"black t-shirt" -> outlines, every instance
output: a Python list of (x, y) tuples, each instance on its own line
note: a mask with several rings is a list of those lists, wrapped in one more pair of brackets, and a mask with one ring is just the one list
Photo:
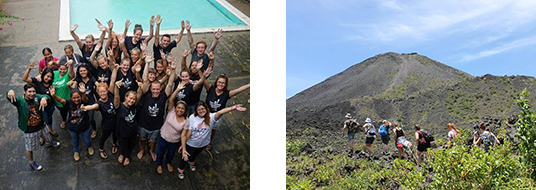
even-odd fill
[[(189, 83), (184, 89), (180, 90), (176, 97), (175, 101), (177, 102), (180, 100), (184, 101), (186, 102), (188, 106), (195, 105), (198, 101), (199, 103), (200, 96), (202, 89), (201, 87), (196, 91), (193, 90), (193, 84)], [(179, 77), (175, 82), (175, 88), (173, 89), (176, 89), (178, 85), (181, 80)]]
[(50, 85), (49, 87), (45, 87), (43, 83), (42, 82), (38, 82), (36, 78), (32, 77), (31, 79), (33, 84), (34, 84), (35, 88), (37, 94), (41, 94), (46, 95), (48, 96), (47, 105), (51, 105), (53, 103), (54, 99), (50, 96), (49, 89)]
[(97, 81), (100, 82), (100, 77), (104, 76), (104, 79), (107, 85), (111, 85), (109, 83), (110, 81), (112, 72), (110, 68), (108, 68), (105, 70), (104, 70), (100, 67), (98, 67), (97, 70), (96, 75), (94, 76)]
[(102, 100), (97, 100), (97, 104), (99, 105), (99, 112), (100, 110), (102, 116), (102, 120), (101, 125), (103, 129), (108, 130), (112, 130), (116, 129), (116, 123), (117, 125), (116, 118), (116, 109), (113, 104), (113, 101), (114, 97), (112, 93), (108, 91), (108, 101), (104, 102), (100, 101)]
[(30, 114), (29, 115), (27, 124), (27, 128), (25, 132), (26, 133), (31, 133), (39, 131), (39, 130), (43, 129), (44, 125), (43, 119), (40, 116), (37, 111), (36, 105), (34, 103), (35, 100), (33, 99), (29, 100), (26, 100), (26, 101), (28, 105)]
[(130, 69), (129, 69), (126, 76), (122, 73), (124, 72), (118, 71), (116, 81), (120, 81), (122, 78), (122, 85), (119, 89), (120, 94), (120, 101), (123, 102), (124, 102), (126, 93), (131, 90), (136, 92), (138, 88), (138, 84), (137, 84), (135, 75), (132, 73)]
[(197, 51), (194, 47), (194, 51), (191, 52), (192, 56), (190, 63), (190, 66), (192, 62), (195, 61), (202, 59), (203, 59), (203, 67), (201, 69), (202, 73), (203, 72), (207, 69), (210, 62), (208, 55), (206, 53), (207, 52), (205, 49), (205, 52), (201, 57), (198, 57)]
[(132, 40), (133, 38), (133, 36), (127, 36), (125, 39), (125, 43), (124, 43), (127, 50), (128, 50), (128, 54), (131, 55), (132, 48), (133, 50), (135, 46), (136, 47), (140, 49), (141, 49), (141, 44), (145, 39), (146, 38), (141, 38), (138, 42), (137, 44), (133, 44)]
[[(91, 72), (93, 76), (95, 76), (96, 70), (90, 63), (91, 63), (90, 60), (91, 55), (95, 49), (96, 45), (95, 43), (90, 51), (86, 51), (86, 45), (84, 42), (82, 48), (80, 48), (80, 50), (82, 54), (83, 60), (82, 62), (90, 64), (89, 68), (90, 70), (90, 74)], [(97, 50), (97, 55), (100, 54), (102, 49), (98, 51)]]
[(157, 130), (161, 128), (163, 124), (164, 120), (165, 104), (166, 106), (167, 97), (164, 91), (161, 91), (158, 98), (153, 98), (150, 90), (143, 95), (139, 104), (138, 103), (139, 108), (138, 110), (140, 114), (140, 118), (139, 122), (140, 126), (150, 131)]
[[(158, 46), (153, 45), (154, 59), (156, 64), (156, 61), (162, 59), (161, 55), (160, 54), (160, 50), (163, 50), (164, 53), (167, 54), (172, 51), (172, 49), (176, 47), (177, 45), (176, 41), (174, 40), (171, 41), (169, 45), (165, 48), (162, 48), (161, 43), (158, 44)], [(159, 39), (154, 39), (157, 40)]]
[(96, 100), (95, 95), (95, 83), (96, 81), (94, 77), (93, 76), (89, 76), (89, 78), (87, 82), (86, 81), (85, 83), (81, 77), (76, 77), (75, 80), (77, 83), (78, 84), (82, 83), (85, 84), (85, 93), (88, 99), (88, 104), (94, 104)]
[(74, 103), (71, 99), (67, 99), (65, 105), (68, 111), (67, 118), (67, 128), (72, 131), (79, 132), (83, 132), (87, 130), (89, 128), (90, 124), (89, 117), (88, 113), (81, 110), (80, 105), (77, 108)]
[(127, 108), (121, 103), (117, 109), (116, 111), (117, 117), (117, 136), (119, 137), (128, 138), (137, 134), (138, 130), (137, 126), (138, 126), (136, 119), (136, 107), (134, 106), (129, 107), (131, 108)]
[(216, 93), (216, 88), (215, 86), (211, 86), (209, 90), (207, 92), (206, 102), (208, 105), (210, 109), (210, 112), (213, 113), (219, 111), (224, 108), (225, 108), (227, 100), (230, 99), (229, 92), (230, 91), (226, 91), (221, 94), (218, 96)]

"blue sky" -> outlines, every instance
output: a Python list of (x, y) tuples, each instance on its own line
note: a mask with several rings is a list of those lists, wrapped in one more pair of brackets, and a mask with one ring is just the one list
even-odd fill
[(415, 52), (475, 76), (480, 76), (488, 73), (495, 75), (521, 75), (536, 76), (536, 1), (377, 1), (323, 0), (286, 0), (286, 99), (370, 57), (387, 52), (408, 53)]

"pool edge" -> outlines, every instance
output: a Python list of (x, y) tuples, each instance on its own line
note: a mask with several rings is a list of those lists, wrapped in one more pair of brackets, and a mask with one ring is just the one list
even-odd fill
[[(60, 0), (60, 6), (59, 29), (58, 42), (68, 41), (72, 41), (74, 40), (70, 34), (70, 13), (69, 0)], [(215, 0), (220, 4), (239, 19), (247, 25), (243, 26), (221, 27), (224, 32), (233, 31), (250, 31), (250, 20), (248, 16), (247, 16), (225, 0)], [(192, 28), (191, 32), (195, 34), (212, 33), (219, 28)], [(179, 33), (180, 29), (175, 29), (173, 30), (161, 30), (159, 34), (166, 34), (175, 35)], [(98, 36), (100, 36), (100, 31), (96, 31), (95, 33), (90, 33), (98, 39)], [(142, 35), (145, 36), (149, 36), (149, 31), (144, 31)], [(85, 36), (89, 34), (78, 34), (78, 36)]]

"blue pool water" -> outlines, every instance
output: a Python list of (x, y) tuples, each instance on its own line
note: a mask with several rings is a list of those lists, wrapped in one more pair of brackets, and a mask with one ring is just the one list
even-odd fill
[(141, 24), (145, 32), (148, 32), (150, 27), (149, 22), (151, 15), (155, 15), (160, 14), (163, 19), (159, 30), (176, 30), (181, 28), (180, 20), (190, 20), (193, 29), (198, 28), (204, 28), (213, 29), (225, 27), (241, 26), (245, 26), (246, 24), (214, 0), (153, 0), (149, 1), (145, 0), (94, 0), (90, 1), (80, 0), (70, 0), (70, 26), (78, 24), (77, 34), (99, 33), (97, 25), (94, 19), (97, 18), (107, 27), (106, 23), (109, 19), (113, 19), (115, 32), (122, 33), (124, 29), (126, 19), (130, 19), (131, 23), (128, 34), (131, 35), (135, 24)]

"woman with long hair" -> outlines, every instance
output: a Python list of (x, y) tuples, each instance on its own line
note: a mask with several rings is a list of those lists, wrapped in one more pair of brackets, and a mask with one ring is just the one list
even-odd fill
[(247, 109), (239, 104), (229, 107), (223, 109), (215, 113), (210, 113), (208, 105), (205, 102), (201, 101), (195, 105), (194, 113), (188, 118), (189, 124), (188, 130), (181, 136), (181, 140), (182, 158), (179, 164), (178, 176), (180, 179), (184, 179), (184, 169), (187, 163), (189, 166), (191, 171), (196, 171), (195, 162), (196, 157), (206, 148), (206, 146), (210, 143), (210, 139), (212, 131), (211, 129), (214, 124), (219, 120), (221, 116), (234, 110), (243, 111)]
[(459, 132), (458, 128), (457, 130), (454, 124), (453, 123), (449, 123), (447, 126), (448, 130), (449, 130), (448, 135), (449, 141), (451, 141), (452, 142), (455, 137), (456, 137)]
[(400, 158), (401, 160), (403, 152), (407, 160), (407, 156), (404, 152), (404, 147), (409, 148), (412, 146), (412, 143), (407, 140), (406, 140), (404, 131), (400, 126), (398, 122), (396, 122), (392, 125), (394, 125), (393, 133), (395, 136), (395, 140), (396, 138), (395, 144), (398, 150), (399, 160)]
[(124, 56), (130, 58), (132, 51), (135, 47), (142, 49), (141, 44), (147, 44), (153, 37), (153, 29), (155, 21), (155, 19), (154, 15), (152, 15), (150, 21), (150, 29), (149, 36), (146, 37), (148, 38), (142, 38), (143, 30), (142, 26), (139, 24), (135, 24), (135, 26), (133, 32), (133, 36), (127, 36), (129, 25), (130, 27), (130, 20), (125, 21), (125, 29), (123, 34), (123, 36), (118, 38), (124, 38), (124, 45), (127, 51), (128, 52), (123, 52)]
[[(115, 104), (117, 117), (116, 132), (118, 138), (119, 148), (119, 153), (118, 162), (124, 166), (129, 165), (130, 161), (131, 154), (133, 149), (136, 144), (136, 139), (138, 132), (137, 112), (136, 107), (140, 98), (142, 93), (139, 87), (137, 92), (130, 90), (125, 93), (124, 101), (119, 104)], [(122, 80), (115, 82), (114, 94), (120, 94), (119, 89), (123, 82)], [(114, 97), (114, 102), (119, 102), (120, 97), (116, 95)]]
[(91, 131), (89, 117), (88, 113), (81, 109), (82, 104), (86, 104), (88, 101), (85, 91), (86, 91), (84, 83), (80, 83), (78, 89), (71, 91), (71, 99), (66, 100), (60, 97), (55, 95), (55, 88), (50, 88), (50, 93), (55, 100), (59, 102), (63, 105), (67, 107), (68, 112), (68, 116), (67, 129), (71, 136), (74, 154), (73, 157), (75, 161), (79, 161), (80, 157), (79, 142), (79, 137), (81, 136), (87, 148), (88, 153), (90, 156), (94, 154), (94, 151), (92, 147), (90, 135)]
[[(91, 74), (88, 65), (80, 65), (77, 70), (77, 74), (75, 78), (75, 80), (79, 85), (82, 84), (85, 86), (85, 92), (86, 96), (88, 99), (87, 104), (94, 104), (95, 102), (95, 84), (96, 80)], [(87, 111), (92, 128), (91, 139), (95, 138), (97, 134), (96, 124), (94, 118), (94, 111), (92, 110)]]
[(59, 64), (59, 60), (58, 58), (53, 56), (52, 54), (52, 50), (48, 47), (44, 47), (46, 48), (43, 48), (42, 53), (44, 57), (44, 58), (39, 61), (39, 74), (41, 74), (44, 69), (47, 68), (51, 68), (53, 71), (58, 70)]
[[(74, 61), (70, 60), (65, 63), (61, 63), (57, 71), (54, 71), (53, 84), (57, 96), (61, 97), (63, 99), (70, 99), (70, 95), (71, 87), (74, 88), (73, 86), (75, 82), (71, 80), (75, 77), (73, 62)], [(56, 108), (60, 111), (60, 116), (62, 117), (62, 121), (60, 126), (63, 130), (66, 126), (67, 110), (62, 103), (55, 101)]]

